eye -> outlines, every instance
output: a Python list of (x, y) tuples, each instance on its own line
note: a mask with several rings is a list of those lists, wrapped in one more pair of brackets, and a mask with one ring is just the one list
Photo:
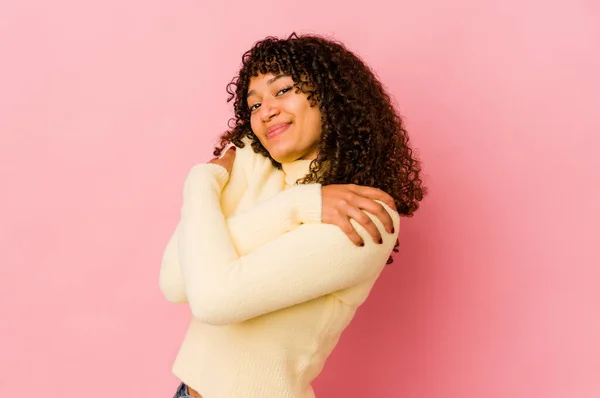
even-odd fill
[(256, 103), (258, 104), (255, 104), (251, 106), (250, 106), (249, 110), (251, 111), (249, 112), (252, 112), (256, 110), (257, 110), (260, 105), (260, 103)]
[(291, 87), (288, 87), (284, 88), (277, 92), (276, 96), (282, 95), (291, 90), (293, 88)]

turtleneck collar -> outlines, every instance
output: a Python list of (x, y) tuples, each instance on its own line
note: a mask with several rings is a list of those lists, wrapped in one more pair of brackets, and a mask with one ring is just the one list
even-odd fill
[(286, 186), (295, 185), (296, 181), (304, 177), (309, 173), (311, 160), (310, 159), (306, 160), (302, 159), (293, 162), (280, 164), (285, 175), (285, 182)]

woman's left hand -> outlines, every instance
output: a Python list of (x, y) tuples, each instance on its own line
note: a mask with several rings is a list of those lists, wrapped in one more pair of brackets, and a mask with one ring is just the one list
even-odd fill
[(209, 161), (209, 163), (216, 164), (226, 169), (228, 173), (230, 173), (235, 159), (236, 150), (236, 146), (232, 146), (219, 158), (215, 158)]

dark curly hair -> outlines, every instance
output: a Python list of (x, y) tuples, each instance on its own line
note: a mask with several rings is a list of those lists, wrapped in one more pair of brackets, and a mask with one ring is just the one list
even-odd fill
[(340, 184), (354, 184), (379, 188), (393, 197), (400, 215), (410, 217), (417, 209), (426, 192), (419, 175), (421, 170), (419, 162), (409, 145), (409, 138), (401, 118), (395, 110), (390, 97), (372, 71), (359, 57), (350, 51), (341, 43), (313, 35), (298, 35), (293, 33), (286, 39), (268, 37), (258, 42), (243, 55), (240, 73), (227, 85), (228, 101), (234, 100), (234, 117), (230, 121), (230, 129), (220, 137), (220, 146), (215, 148), (214, 155), (219, 156), (227, 143), (231, 142), (243, 148), (242, 138), (249, 137), (254, 151), (268, 157), (277, 168), (282, 167), (269, 154), (252, 131), (250, 121), (251, 114), (247, 101), (247, 92), (251, 78), (263, 74), (284, 74), (292, 76), (297, 92), (304, 92), (313, 106), (319, 106), (322, 117), (322, 129), (317, 158), (311, 162), (309, 175), (297, 182), (301, 183)]

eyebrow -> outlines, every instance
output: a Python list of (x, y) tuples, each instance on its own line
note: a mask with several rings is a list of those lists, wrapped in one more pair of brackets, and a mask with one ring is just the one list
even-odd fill
[[(267, 85), (270, 85), (281, 78), (285, 77), (289, 77), (291, 75), (285, 74), (281, 74), (272, 78), (267, 81)], [(256, 94), (255, 90), (249, 90), (247, 94), (247, 98), (251, 96)]]

